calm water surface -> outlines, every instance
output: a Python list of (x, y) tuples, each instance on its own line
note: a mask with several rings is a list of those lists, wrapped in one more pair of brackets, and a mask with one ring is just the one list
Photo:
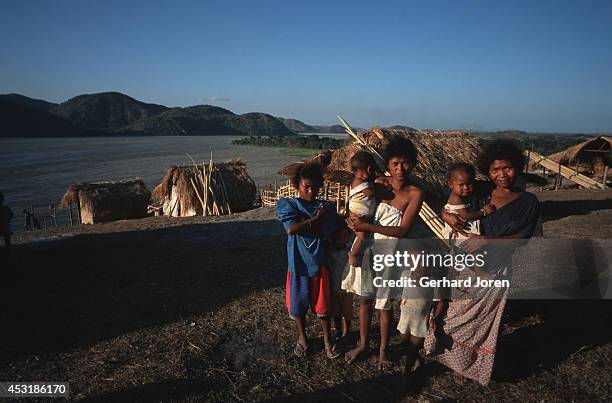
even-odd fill
[(198, 162), (208, 161), (212, 150), (214, 162), (237, 158), (246, 162), (248, 171), (259, 187), (283, 179), (276, 174), (281, 167), (300, 158), (287, 155), (280, 149), (274, 148), (231, 145), (231, 141), (241, 137), (225, 136), (192, 136), (186, 137), (127, 137), (69, 138), (10, 138), (0, 139), (0, 191), (5, 194), (7, 204), (16, 211), (31, 204), (57, 203), (71, 183), (136, 178), (142, 178), (150, 191), (159, 183), (167, 168), (179, 164), (191, 164), (188, 154)]

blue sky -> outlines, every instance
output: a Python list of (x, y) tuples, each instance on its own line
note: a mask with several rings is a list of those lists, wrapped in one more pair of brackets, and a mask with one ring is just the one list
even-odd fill
[(515, 129), (555, 132), (612, 132), (612, 1), (512, 1), (505, 4), (489, 1), (292, 2), (286, 1), (29, 1), (4, 1), (0, 18), (0, 53), (0, 93), (14, 92), (59, 103), (81, 93), (120, 91), (138, 99), (170, 106), (183, 106), (206, 103), (222, 106), (238, 113), (261, 111), (277, 116), (297, 118), (311, 124), (336, 124), (336, 113), (342, 113), (354, 126), (405, 124), (423, 128)]

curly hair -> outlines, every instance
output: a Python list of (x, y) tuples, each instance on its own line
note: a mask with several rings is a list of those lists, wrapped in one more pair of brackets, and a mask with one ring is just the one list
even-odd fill
[(391, 139), (385, 148), (384, 155), (385, 165), (388, 165), (390, 159), (396, 157), (405, 157), (412, 167), (412, 168), (416, 167), (417, 163), (417, 151), (413, 143), (407, 138), (398, 136)]
[(522, 171), (525, 165), (525, 157), (523, 153), (523, 148), (519, 142), (509, 139), (496, 139), (484, 145), (483, 150), (478, 157), (477, 166), (482, 173), (488, 175), (489, 173), (490, 165), (496, 160), (505, 160), (511, 163), (514, 168), (519, 172)]
[(463, 162), (455, 162), (450, 168), (448, 172), (448, 177), (449, 181), (452, 177), (453, 172), (461, 172), (465, 173), (473, 179), (477, 176), (476, 175), (474, 167), (470, 164)]
[(299, 184), (302, 179), (309, 179), (314, 182), (318, 182), (319, 186), (323, 185), (323, 170), (320, 164), (316, 163), (305, 163), (298, 168), (294, 173), (291, 178), (291, 183), (294, 188), (297, 189), (299, 188)]

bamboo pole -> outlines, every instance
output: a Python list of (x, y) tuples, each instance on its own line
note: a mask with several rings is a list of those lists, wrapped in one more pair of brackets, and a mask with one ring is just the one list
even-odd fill
[[(440, 239), (444, 239), (441, 228), (445, 227), (443, 221), (436, 215), (427, 203), (423, 200), (422, 207), (419, 212), (419, 216), (425, 223)], [(384, 165), (384, 160), (382, 156), (359, 135), (355, 133), (348, 123), (340, 116), (338, 115), (340, 122), (344, 125), (346, 132), (375, 157), (380, 169), (386, 173), (386, 168)]]
[(198, 199), (200, 202), (202, 206), (203, 211), (203, 215), (206, 215), (204, 214), (205, 210), (205, 205), (204, 201), (200, 195), (198, 188), (193, 178), (190, 178), (190, 181)]
[(350, 188), (349, 186), (345, 186), (345, 193), (344, 204), (345, 212), (348, 216), (348, 209), (350, 192)]
[(608, 171), (609, 167), (606, 165), (604, 169), (604, 174), (602, 180), (602, 190), (606, 189), (607, 185), (607, 181)]
[[(211, 154), (211, 158), (209, 162), (208, 170), (207, 175), (207, 185), (206, 183), (207, 194), (207, 196), (209, 191), (210, 193), (210, 189), (212, 178), (212, 172), (213, 168), (212, 153)], [(209, 211), (212, 216), (214, 213), (214, 199), (212, 198), (212, 194), (210, 194), (210, 198), (208, 199), (209, 203), (211, 206)], [(211, 204), (210, 202), (211, 200), (212, 202)]]
[(551, 160), (533, 151), (529, 155), (532, 161), (549, 170), (552, 172), (559, 172), (564, 177), (585, 188), (597, 189), (601, 188), (601, 184), (593, 179), (589, 177), (575, 172), (575, 170)]

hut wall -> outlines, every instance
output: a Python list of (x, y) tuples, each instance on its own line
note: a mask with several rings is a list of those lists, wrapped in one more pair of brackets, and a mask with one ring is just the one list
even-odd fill
[(135, 218), (142, 218), (147, 216), (147, 208), (151, 194), (141, 180), (132, 180), (128, 181), (87, 183), (71, 185), (62, 199), (61, 206), (65, 207), (78, 202), (82, 224), (90, 224)]
[(95, 223), (94, 219), (94, 215), (92, 211), (90, 209), (88, 204), (84, 203), (83, 203), (79, 201), (80, 211), (81, 223), (84, 224), (93, 224)]

